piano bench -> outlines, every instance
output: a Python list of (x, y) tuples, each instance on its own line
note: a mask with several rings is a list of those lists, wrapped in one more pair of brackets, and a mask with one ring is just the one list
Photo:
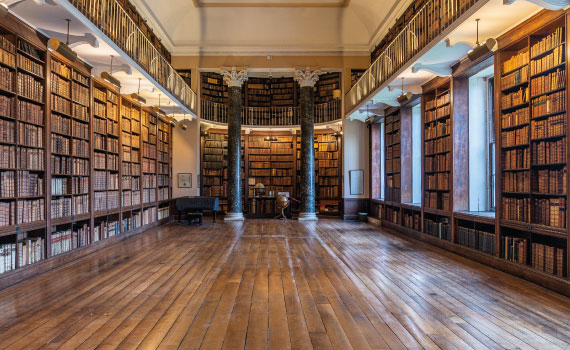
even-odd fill
[(190, 225), (196, 224), (201, 225), (202, 225), (203, 212), (189, 212), (187, 214), (186, 212), (186, 217)]

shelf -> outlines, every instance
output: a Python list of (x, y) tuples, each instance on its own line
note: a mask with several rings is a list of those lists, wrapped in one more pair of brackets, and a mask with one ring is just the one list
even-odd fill
[(550, 73), (554, 72), (559, 69), (565, 68), (566, 64), (566, 62), (560, 64), (535, 74), (530, 76), (530, 79), (544, 75)]
[(556, 46), (541, 53), (536, 55), (536, 56), (530, 58), (531, 61), (539, 59), (547, 55), (552, 52), (557, 48), (565, 45), (565, 42), (560, 43), (562, 44), (556, 45)]
[(503, 93), (513, 92), (519, 90), (520, 88), (529, 84), (528, 80), (514, 85), (510, 87), (504, 88), (500, 91)]
[(501, 109), (501, 112), (504, 113), (508, 113), (513, 112), (519, 109), (530, 106), (530, 104), (529, 102), (525, 102), (525, 103)]

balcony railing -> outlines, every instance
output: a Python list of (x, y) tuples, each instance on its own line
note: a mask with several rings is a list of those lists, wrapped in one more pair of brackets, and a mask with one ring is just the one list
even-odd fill
[[(242, 125), (247, 126), (296, 126), (300, 125), (300, 107), (242, 107), (241, 118)], [(227, 124), (228, 120), (228, 105), (205, 100), (201, 100), (201, 119), (222, 124)], [(341, 100), (334, 100), (334, 101), (315, 105), (315, 110), (314, 115), (315, 123), (326, 123), (338, 121), (342, 118), (341, 109)]]
[(474, 5), (483, 0), (427, 0), (393, 40), (383, 51), (346, 95), (345, 102), (345, 112), (348, 113), (384, 83), (388, 81), (400, 69), (417, 54), (454, 23)]
[(196, 114), (197, 96), (186, 83), (183, 79), (165, 59), (129, 16), (117, 0), (66, 0), (77, 9), (131, 58), (153, 78), (187, 108)]

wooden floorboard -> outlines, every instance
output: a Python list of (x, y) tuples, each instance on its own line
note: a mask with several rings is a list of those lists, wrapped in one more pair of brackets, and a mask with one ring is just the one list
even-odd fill
[(176, 350), (181, 349), (522, 349), (570, 349), (570, 299), (528, 282), (423, 243), (364, 224), (333, 220), (309, 222), (266, 220), (249, 220), (236, 223), (206, 223), (200, 227), (189, 227), (174, 223), (131, 238), (60, 268), (0, 291), (0, 349), (18, 350), (29, 349), (146, 349)]

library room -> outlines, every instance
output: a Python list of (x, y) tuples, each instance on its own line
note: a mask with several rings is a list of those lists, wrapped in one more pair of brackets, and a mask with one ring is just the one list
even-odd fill
[(570, 349), (570, 253), (567, 170), (570, 151), (568, 134), (570, 0), (274, 0), (270, 1), (186, 0), (0, 0), (0, 350), (49, 349), (522, 349)]

